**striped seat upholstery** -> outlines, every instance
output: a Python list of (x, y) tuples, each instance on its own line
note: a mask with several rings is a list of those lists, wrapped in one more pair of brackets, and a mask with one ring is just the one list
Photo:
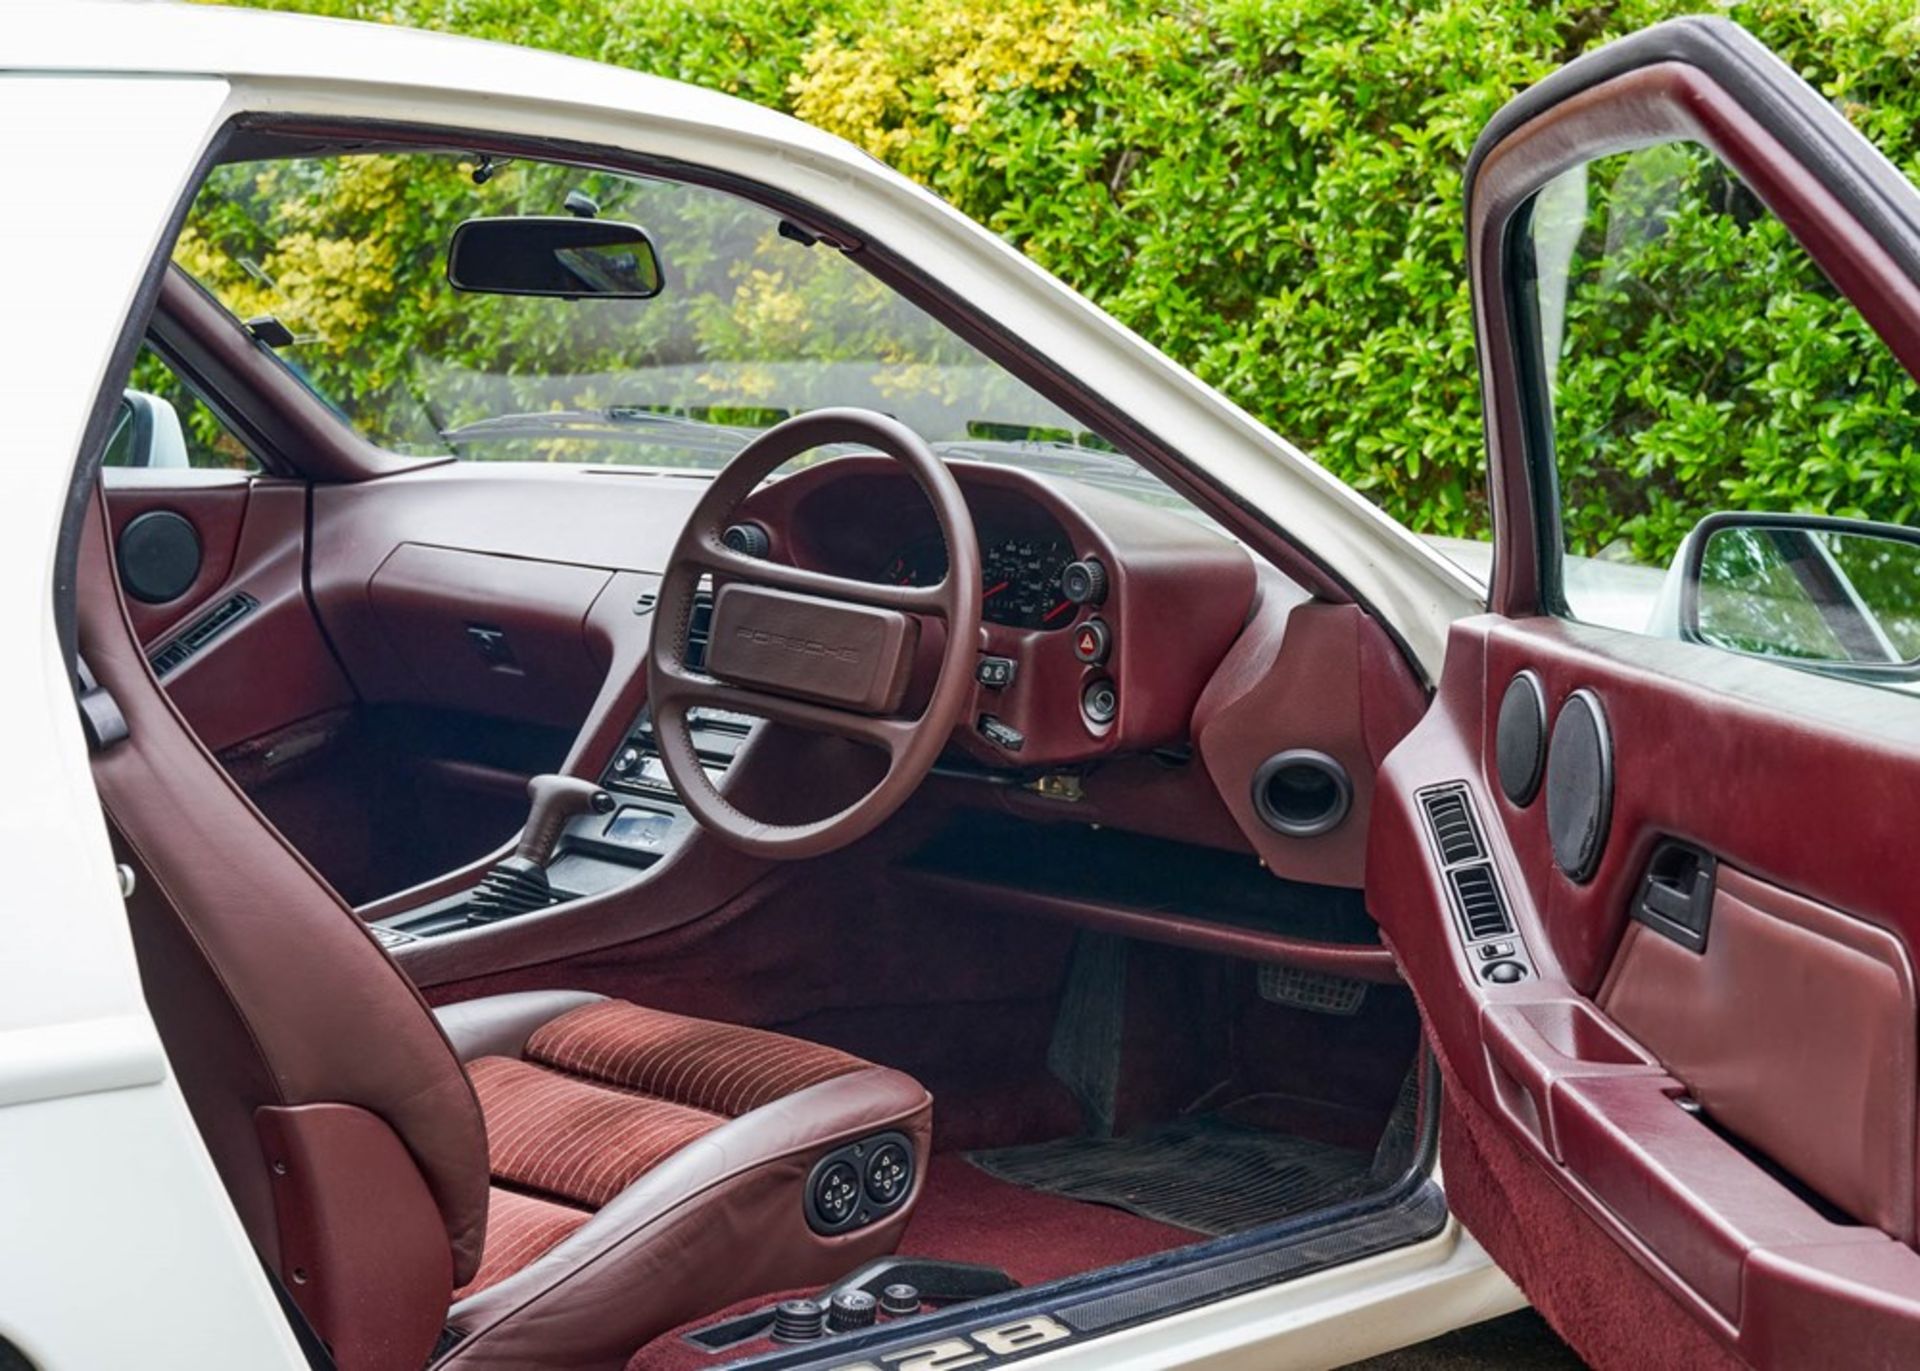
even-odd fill
[(485, 1120), (493, 1184), (482, 1267), (457, 1298), (478, 1292), (520, 1270), (562, 1241), (600, 1208), (671, 1155), (729, 1121), (822, 1082), (869, 1068), (864, 1061), (837, 1050), (768, 1032), (695, 1020), (614, 1000), (599, 1000), (571, 1010), (532, 1031), (520, 1057), (483, 1056), (467, 1067)]

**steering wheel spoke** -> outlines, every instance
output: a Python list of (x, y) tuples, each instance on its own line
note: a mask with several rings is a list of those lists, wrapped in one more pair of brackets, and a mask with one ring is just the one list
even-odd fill
[(947, 618), (946, 582), (930, 586), (902, 586), (862, 581), (784, 564), (747, 557), (710, 541), (700, 546), (698, 560), (701, 568), (716, 577), (853, 604)]
[(833, 735), (880, 748), (892, 758), (898, 755), (923, 721), (861, 714), (809, 701), (683, 673), (670, 694), (675, 703), (688, 709), (707, 707), (743, 714), (813, 732)]

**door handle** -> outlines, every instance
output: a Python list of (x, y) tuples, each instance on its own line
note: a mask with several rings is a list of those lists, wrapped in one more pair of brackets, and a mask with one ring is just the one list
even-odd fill
[(1695, 952), (1703, 952), (1707, 942), (1717, 876), (1717, 858), (1693, 846), (1671, 839), (1662, 841), (1653, 852), (1630, 915), (1654, 931)]

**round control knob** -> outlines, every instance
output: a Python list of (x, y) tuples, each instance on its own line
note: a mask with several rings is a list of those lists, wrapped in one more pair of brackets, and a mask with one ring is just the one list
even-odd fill
[(887, 1286), (882, 1290), (879, 1303), (880, 1311), (890, 1317), (907, 1317), (920, 1312), (921, 1298), (917, 1287), (907, 1283), (895, 1283)]
[(888, 1141), (877, 1147), (866, 1163), (864, 1181), (866, 1193), (874, 1205), (883, 1208), (893, 1205), (905, 1195), (911, 1176), (911, 1160), (905, 1148), (899, 1143)]
[(815, 1181), (813, 1195), (815, 1207), (821, 1220), (829, 1227), (838, 1227), (852, 1220), (856, 1215), (861, 1195), (861, 1178), (849, 1162), (837, 1161), (821, 1171)]
[(1104, 602), (1108, 592), (1108, 574), (1102, 563), (1093, 557), (1068, 563), (1062, 570), (1060, 577), (1060, 591), (1065, 598), (1077, 604), (1098, 605)]
[(1083, 663), (1090, 665), (1101, 665), (1107, 660), (1111, 647), (1111, 631), (1104, 620), (1093, 616), (1073, 630), (1073, 649), (1075, 657)]
[(776, 1305), (771, 1333), (772, 1339), (782, 1342), (802, 1342), (815, 1340), (825, 1335), (828, 1311), (820, 1302), (809, 1299), (792, 1299)]
[(1081, 702), (1083, 713), (1088, 722), (1097, 726), (1104, 726), (1111, 723), (1117, 715), (1118, 705), (1117, 690), (1112, 680), (1102, 677), (1089, 682), (1082, 692)]
[(770, 536), (764, 528), (758, 524), (746, 522), (729, 525), (721, 535), (721, 543), (730, 550), (752, 558), (764, 558), (770, 550), (771, 544)]
[(829, 1328), (836, 1333), (873, 1326), (878, 1318), (875, 1297), (863, 1290), (843, 1290), (832, 1297), (827, 1317)]

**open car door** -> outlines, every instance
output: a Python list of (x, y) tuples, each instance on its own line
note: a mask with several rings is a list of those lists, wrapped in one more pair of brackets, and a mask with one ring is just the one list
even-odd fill
[[(1916, 1255), (1916, 951), (1920, 930), (1920, 716), (1907, 633), (1912, 563), (1876, 615), (1820, 597), (1783, 538), (1830, 550), (1829, 521), (1755, 522), (1743, 549), (1778, 565), (1750, 571), (1747, 597), (1711, 601), (1746, 624), (1708, 631), (1702, 543), (1742, 516), (1706, 512), (1827, 504), (1909, 523), (1920, 346), (1920, 195), (1832, 106), (1735, 25), (1686, 19), (1643, 32), (1573, 63), (1502, 110), (1475, 147), (1465, 185), (1497, 545), (1489, 614), (1454, 627), (1434, 708), (1383, 767), (1370, 836), (1368, 899), (1415, 989), (1443, 1070), (1442, 1170), (1450, 1206), (1571, 1344), (1597, 1366), (1920, 1366), (1920, 1255)], [(1884, 651), (1866, 666), (1844, 646), (1850, 621)]]

